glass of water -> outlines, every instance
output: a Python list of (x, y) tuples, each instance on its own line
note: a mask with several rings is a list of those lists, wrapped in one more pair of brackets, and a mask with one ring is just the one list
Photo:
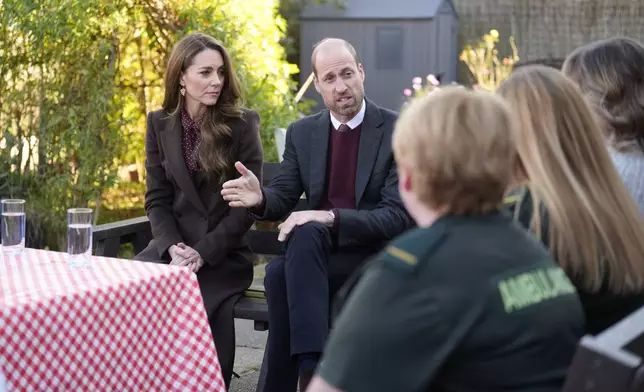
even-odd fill
[(25, 246), (26, 222), (26, 217), (25, 200), (19, 199), (5, 199), (0, 201), (1, 207), (1, 233), (2, 251), (10, 253), (19, 252), (23, 250)]
[(67, 228), (68, 226), (67, 240), (68, 265), (74, 267), (85, 267), (91, 265), (92, 243), (92, 209), (88, 208), (72, 208), (67, 210)]

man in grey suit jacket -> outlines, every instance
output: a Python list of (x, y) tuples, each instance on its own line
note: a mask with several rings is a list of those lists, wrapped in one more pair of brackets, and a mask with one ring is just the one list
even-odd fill
[(368, 258), (413, 224), (398, 195), (398, 180), (390, 142), (397, 113), (378, 106), (364, 97), (364, 71), (354, 48), (345, 40), (325, 39), (315, 46), (312, 56), (315, 87), (322, 97), (328, 109), (295, 122), (287, 130), (284, 157), (278, 173), (268, 187), (262, 188), (257, 178), (239, 162), (236, 166), (242, 177), (223, 184), (222, 194), (232, 207), (247, 207), (254, 219), (275, 221), (283, 219), (291, 212), (304, 192), (310, 210), (291, 213), (280, 226), (279, 240), (285, 242), (285, 254), (271, 261), (266, 269), (265, 287), (269, 310), (269, 332), (265, 391), (295, 392), (299, 378), (301, 391), (305, 390), (321, 354), (329, 329), (329, 309), (331, 299), (352, 272)]

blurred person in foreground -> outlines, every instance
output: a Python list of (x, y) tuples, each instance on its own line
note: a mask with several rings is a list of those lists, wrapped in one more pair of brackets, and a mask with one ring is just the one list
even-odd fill
[(560, 391), (583, 330), (583, 313), (574, 287), (543, 246), (502, 211), (504, 195), (516, 163), (512, 134), (515, 122), (503, 100), (491, 94), (451, 86), (414, 100), (403, 112), (396, 125), (393, 142), (398, 168), (401, 199), (419, 227), (395, 239), (370, 265), (350, 295), (333, 329), (316, 375), (307, 392), (445, 391)]

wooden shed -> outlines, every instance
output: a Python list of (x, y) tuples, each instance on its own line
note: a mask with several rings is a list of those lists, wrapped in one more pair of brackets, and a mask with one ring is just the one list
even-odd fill
[[(326, 37), (344, 38), (355, 46), (366, 73), (365, 88), (367, 97), (380, 105), (398, 111), (403, 101), (403, 90), (410, 87), (415, 76), (425, 77), (431, 73), (440, 77), (441, 83), (448, 83), (456, 80), (458, 59), (458, 17), (451, 0), (343, 0), (344, 7), (338, 8), (332, 3), (320, 5), (310, 1), (301, 14), (300, 83), (304, 83), (311, 73), (311, 55), (313, 44)], [(322, 108), (322, 100), (312, 86), (304, 96), (318, 101), (317, 109)]]

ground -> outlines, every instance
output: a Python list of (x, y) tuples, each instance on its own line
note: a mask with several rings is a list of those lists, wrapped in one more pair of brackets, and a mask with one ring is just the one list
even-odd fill
[(234, 370), (240, 377), (239, 379), (233, 377), (230, 390), (229, 392), (255, 392), (258, 380), (258, 376), (262, 361), (268, 333), (267, 331), (255, 331), (253, 328), (253, 320), (235, 320), (236, 328), (236, 337), (237, 345)]
[[(231, 383), (230, 392), (255, 392), (264, 353), (268, 331), (255, 331), (253, 327), (253, 320), (235, 320), (236, 332), (236, 340), (237, 344), (234, 370), (240, 377), (239, 379), (234, 377)], [(265, 273), (265, 265), (257, 265), (254, 269), (254, 277), (253, 286), (262, 286)]]

